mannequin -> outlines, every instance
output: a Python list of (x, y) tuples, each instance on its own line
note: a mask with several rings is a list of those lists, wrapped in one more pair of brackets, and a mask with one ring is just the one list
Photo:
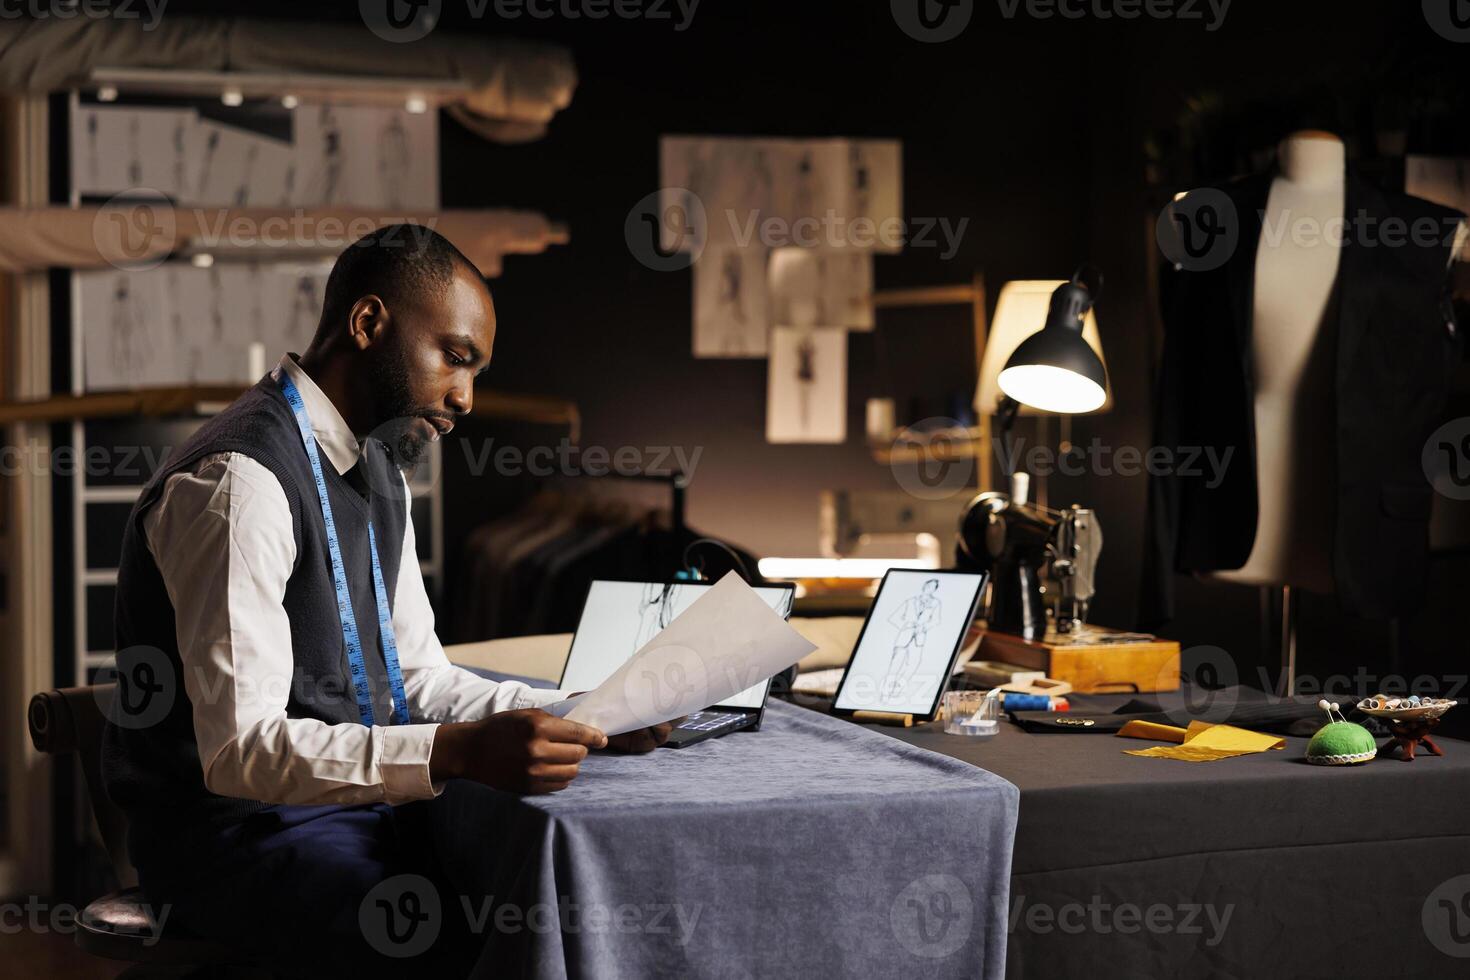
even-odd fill
[[(1236, 178), (1209, 189), (1229, 200), (1240, 223), (1241, 240), (1217, 268), (1161, 270), (1160, 301), (1165, 330), (1159, 370), (1155, 442), (1180, 451), (1201, 447), (1250, 453), (1213, 475), (1181, 470), (1151, 475), (1140, 622), (1158, 625), (1173, 616), (1175, 574), (1257, 586), (1267, 607), (1281, 605), (1284, 676), (1291, 677), (1293, 595), (1298, 588), (1334, 596), (1342, 610), (1367, 619), (1392, 620), (1419, 607), (1429, 575), (1429, 524), (1434, 501), (1419, 455), (1427, 437), (1441, 423), (1465, 340), (1447, 312), (1448, 266), (1464, 245), (1464, 212), (1377, 185), (1344, 171), (1344, 144), (1330, 133), (1294, 132), (1280, 144), (1278, 169)], [(1390, 243), (1389, 228), (1416, 230)], [(1461, 235), (1453, 249), (1445, 234), (1453, 225)]]
[[(1251, 554), (1241, 568), (1208, 573), (1212, 579), (1262, 587), (1263, 632), (1269, 630), (1267, 611), (1275, 605), (1268, 590), (1280, 589), (1279, 648), (1282, 664), (1278, 694), (1293, 692), (1296, 672), (1296, 588), (1326, 595), (1333, 594), (1334, 499), (1337, 468), (1335, 456), (1337, 279), (1341, 258), (1345, 194), (1345, 146), (1338, 136), (1320, 129), (1290, 133), (1278, 146), (1279, 173), (1270, 184), (1255, 261), (1250, 333), (1250, 360), (1254, 383), (1255, 455), (1258, 514)], [(1460, 223), (1450, 261), (1465, 245), (1467, 225)]]
[(1335, 337), (1326, 326), (1335, 323), (1335, 289), (1341, 246), (1345, 175), (1345, 147), (1340, 138), (1322, 130), (1307, 130), (1289, 134), (1278, 147), (1280, 173), (1271, 183), (1256, 257), (1251, 332), (1251, 359), (1255, 383), (1255, 417), (1258, 512), (1255, 540), (1249, 558), (1241, 568), (1211, 573), (1220, 580), (1262, 586), (1295, 586), (1327, 595), (1333, 592), (1332, 560), (1333, 518), (1331, 503), (1336, 470), (1333, 457)]

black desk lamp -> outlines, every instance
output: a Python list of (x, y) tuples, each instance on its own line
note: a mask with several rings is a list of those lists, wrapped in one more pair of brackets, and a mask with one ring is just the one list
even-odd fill
[[(1001, 421), (1001, 437), (1006, 443), (1008, 461), (1014, 458), (1008, 445), (1019, 404), (1058, 414), (1079, 414), (1096, 410), (1106, 402), (1106, 370), (1100, 358), (1083, 337), (1084, 320), (1101, 286), (1101, 274), (1085, 266), (1053, 292), (1044, 326), (1016, 347), (996, 380), (1004, 395), (998, 410)], [(1091, 271), (1097, 285), (1090, 287), (1083, 279), (1085, 272)]]

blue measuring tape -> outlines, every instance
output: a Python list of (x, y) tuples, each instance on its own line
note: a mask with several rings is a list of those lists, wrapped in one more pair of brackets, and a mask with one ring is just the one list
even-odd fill
[[(326, 528), (342, 632), (347, 649), (350, 670), (362, 724), (374, 725), (374, 712), (361, 641), (349, 593), (344, 563), (320, 459), (318, 446), (303, 399), (285, 369), (280, 372), (279, 384), (292, 409), (310, 461)], [(368, 530), (374, 588), (380, 637), (393, 705), (393, 724), (403, 725), (409, 722), (406, 698), (373, 526), (369, 519)]]

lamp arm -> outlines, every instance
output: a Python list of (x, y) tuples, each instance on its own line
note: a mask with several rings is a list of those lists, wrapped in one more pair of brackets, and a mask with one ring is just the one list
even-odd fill
[(1102, 272), (1095, 266), (1089, 263), (1084, 263), (1075, 270), (1071, 278), (1072, 282), (1081, 285), (1086, 288), (1090, 296), (1089, 306), (1095, 306), (1104, 285), (1104, 278)]
[(1015, 472), (1015, 460), (1013, 428), (1020, 408), (1020, 402), (1006, 394), (1000, 400), (996, 411), (1002, 455), (1001, 463), (1009, 487), (1009, 479)]

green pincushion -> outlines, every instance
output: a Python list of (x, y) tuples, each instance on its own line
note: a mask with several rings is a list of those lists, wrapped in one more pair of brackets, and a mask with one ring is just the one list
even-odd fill
[(1322, 728), (1310, 739), (1306, 751), (1307, 762), (1325, 765), (1347, 765), (1369, 761), (1376, 756), (1376, 742), (1370, 733), (1361, 725), (1343, 720), (1330, 722)]

